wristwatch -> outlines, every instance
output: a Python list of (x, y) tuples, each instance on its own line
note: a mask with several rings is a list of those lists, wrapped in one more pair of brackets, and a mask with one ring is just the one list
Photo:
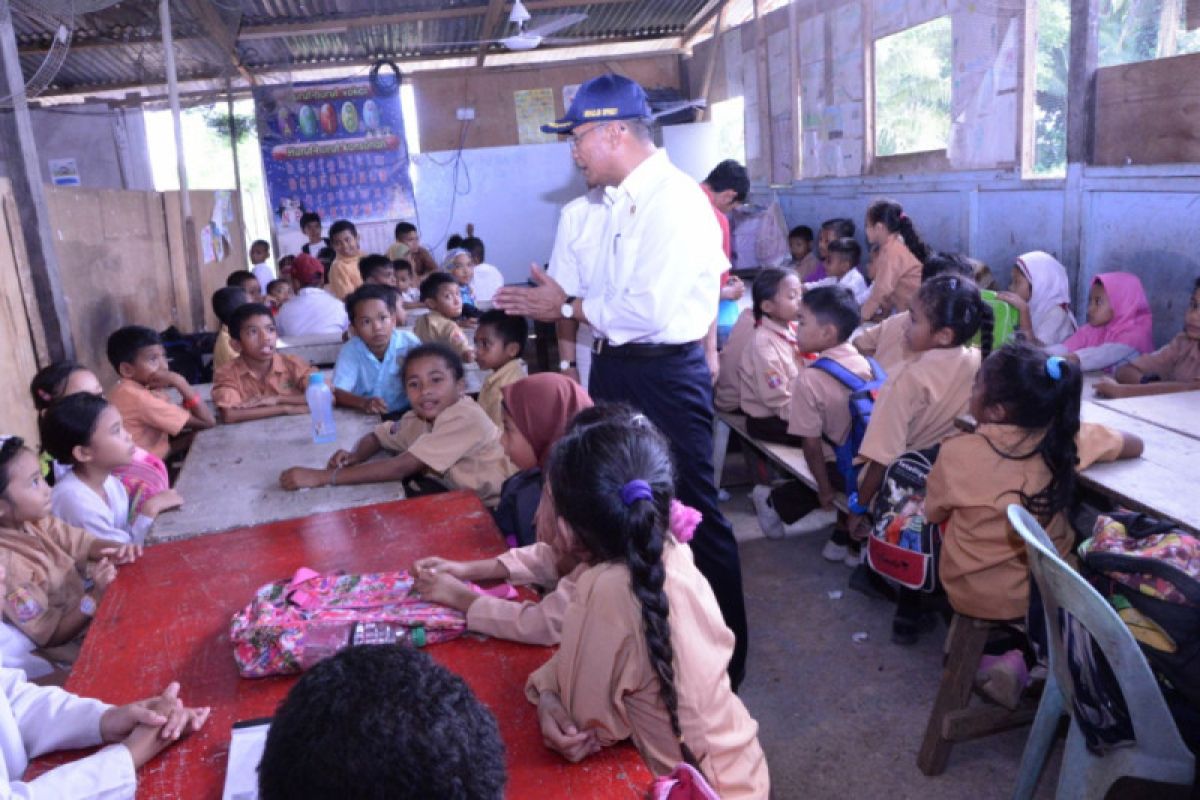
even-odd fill
[(97, 607), (96, 600), (90, 595), (84, 594), (80, 601), (79, 609), (82, 614), (88, 617), (92, 617), (96, 613)]
[(578, 362), (569, 360), (561, 360), (559, 363), (559, 368), (560, 372), (564, 372), (569, 369), (576, 368)]
[(568, 295), (564, 303), (559, 310), (564, 319), (572, 319), (574, 316), (574, 311), (573, 304), (577, 297)]

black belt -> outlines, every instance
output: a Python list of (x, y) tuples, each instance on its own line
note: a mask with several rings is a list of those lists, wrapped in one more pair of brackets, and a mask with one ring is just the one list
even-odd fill
[(617, 357), (636, 358), (652, 358), (676, 355), (688, 351), (697, 346), (699, 342), (691, 342), (675, 344), (657, 343), (629, 343), (622, 345), (615, 345), (603, 338), (597, 338), (592, 343), (591, 350), (594, 354)]

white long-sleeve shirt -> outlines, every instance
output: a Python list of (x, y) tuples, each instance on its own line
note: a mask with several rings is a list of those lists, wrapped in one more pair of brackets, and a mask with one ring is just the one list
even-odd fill
[(144, 544), (145, 538), (153, 523), (151, 518), (141, 514), (131, 515), (128, 492), (118, 478), (110, 475), (103, 485), (106, 498), (102, 498), (70, 470), (58, 479), (52, 493), (52, 514), (71, 525), (82, 528), (97, 537), (123, 544)]
[(28, 683), (22, 671), (0, 667), (0, 749), (3, 753), (0, 780), (0, 799), (21, 798), (52, 800), (122, 800), (135, 797), (136, 773), (131, 754), (124, 745), (114, 744), (86, 757), (56, 768), (29, 782), (21, 781), (31, 758), (59, 750), (76, 749), (101, 744), (100, 717), (111, 707), (97, 700), (81, 698), (56, 687), (43, 687)]
[(807, 291), (817, 287), (838, 285), (848, 289), (853, 293), (856, 302), (861, 306), (869, 296), (870, 290), (863, 276), (857, 268), (851, 268), (847, 273), (839, 278), (831, 276), (803, 284), (803, 289)]
[(722, 248), (722, 234), (708, 199), (695, 181), (670, 163), (665, 152), (658, 150), (636, 167), (617, 187), (605, 191), (609, 206), (605, 232), (599, 244), (593, 278), (583, 301), (584, 314), (597, 333), (618, 345), (632, 342), (678, 344), (703, 340), (717, 314), (721, 276), (730, 266)]

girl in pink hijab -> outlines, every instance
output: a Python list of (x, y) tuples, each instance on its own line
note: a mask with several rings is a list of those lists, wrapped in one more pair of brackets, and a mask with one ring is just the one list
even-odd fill
[(1058, 346), (1047, 348), (1047, 353), (1074, 354), (1084, 371), (1111, 369), (1141, 354), (1153, 351), (1152, 316), (1146, 296), (1139, 278), (1135, 274), (1124, 272), (1101, 273), (1094, 279), (1089, 294), (1087, 313), (1087, 323)]

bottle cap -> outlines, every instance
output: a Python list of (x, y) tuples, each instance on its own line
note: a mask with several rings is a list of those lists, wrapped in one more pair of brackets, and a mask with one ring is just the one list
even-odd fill
[(419, 648), (423, 647), (427, 644), (426, 633), (424, 627), (419, 626), (411, 629), (411, 640), (414, 645)]
[(319, 384), (323, 384), (325, 379), (323, 373), (319, 372), (315, 372), (309, 376), (309, 384), (312, 385)]

